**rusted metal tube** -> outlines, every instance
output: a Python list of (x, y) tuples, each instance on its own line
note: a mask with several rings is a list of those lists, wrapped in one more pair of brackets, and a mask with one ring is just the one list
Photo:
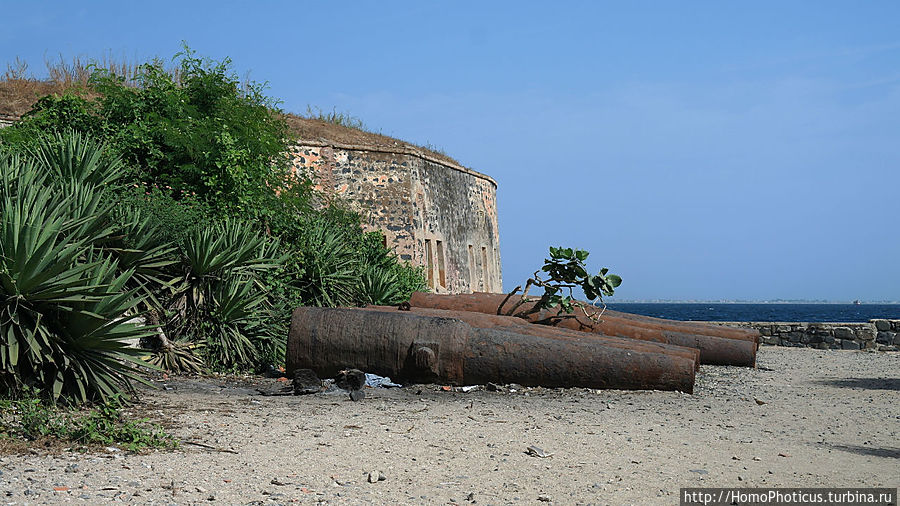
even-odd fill
[(643, 315), (639, 315), (606, 309), (602, 315), (606, 316), (618, 318), (639, 324), (648, 325), (656, 325), (675, 330), (687, 333), (692, 333), (743, 340), (748, 340), (758, 343), (760, 338), (760, 334), (757, 330), (706, 324), (699, 322), (671, 320), (652, 317)]
[(316, 308), (300, 307), (293, 312), (287, 350), (286, 363), (289, 376), (296, 369), (312, 369), (321, 376), (334, 376), (341, 369), (352, 367), (395, 378), (420, 382), (441, 382), (458, 385), (492, 382), (517, 383), (528, 386), (674, 390), (692, 393), (695, 370), (693, 361), (684, 357), (665, 353), (644, 351), (639, 347), (613, 346), (600, 339), (586, 339), (564, 335), (552, 336), (535, 336), (504, 329), (475, 328), (458, 319), (428, 316), (399, 311), (370, 311), (348, 308)]
[[(666, 319), (659, 323), (610, 316), (605, 311), (598, 323), (582, 315), (562, 320), (556, 326), (588, 332), (695, 348), (699, 350), (701, 363), (707, 364), (745, 366), (751, 367), (755, 365), (757, 345), (756, 340), (724, 337), (710, 334), (716, 327), (703, 334), (685, 331), (683, 327), (666, 325)], [(477, 312), (496, 315), (498, 306), (506, 299), (506, 295), (481, 293), (454, 295), (440, 295), (415, 292), (410, 299), (411, 306)], [(529, 321), (539, 321), (552, 315), (545, 311), (530, 315)], [(533, 307), (534, 301), (521, 305), (518, 311), (525, 311)], [(508, 301), (505, 307), (513, 307)]]
[[(695, 368), (699, 368), (700, 362), (700, 353), (698, 349), (694, 348), (628, 338), (612, 337), (599, 334), (543, 325), (533, 325), (521, 318), (466, 311), (456, 311), (428, 308), (410, 307), (408, 311), (417, 314), (427, 316), (458, 319), (476, 328), (492, 328), (531, 335), (551, 337), (560, 336), (584, 339), (596, 339), (610, 346), (619, 347), (657, 353), (670, 354), (692, 360), (695, 364)], [(362, 310), (396, 312), (398, 308), (391, 306), (367, 306)]]
[[(711, 325), (700, 322), (670, 320), (605, 309), (602, 316), (612, 319), (624, 320), (636, 326), (652, 328), (735, 339), (759, 341), (760, 334), (757, 330), (725, 326)], [(415, 292), (412, 297), (418, 300), (436, 300), (449, 298), (460, 299), (483, 308), (483, 303), (477, 301), (485, 301), (490, 305), (494, 305), (492, 313), (496, 314), (497, 307), (506, 299), (506, 295), (486, 292), (476, 292), (471, 294), (447, 295), (428, 294), (420, 292)], [(512, 296), (503, 307), (504, 311), (512, 308), (519, 296)], [(586, 309), (589, 314), (597, 313), (601, 309), (589, 305)], [(531, 304), (520, 306), (524, 308), (531, 308)], [(418, 305), (411, 302), (413, 306)]]

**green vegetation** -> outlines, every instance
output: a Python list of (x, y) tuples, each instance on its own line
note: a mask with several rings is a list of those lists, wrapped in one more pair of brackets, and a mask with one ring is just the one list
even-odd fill
[[(545, 309), (559, 308), (559, 313), (537, 323), (553, 324), (561, 318), (573, 315), (574, 311), (583, 304), (574, 298), (574, 288), (581, 288), (588, 300), (602, 302), (602, 295), (611, 296), (623, 280), (618, 275), (610, 274), (608, 268), (602, 268), (597, 275), (589, 275), (585, 263), (590, 253), (581, 249), (549, 247), (550, 258), (545, 259), (543, 267), (528, 280), (520, 299), (505, 314), (526, 318)], [(537, 299), (528, 298), (528, 292), (532, 286), (543, 288), (545, 292)], [(514, 312), (523, 304), (533, 300), (537, 303), (530, 309), (518, 313)], [(523, 289), (518, 285), (506, 298), (500, 306), (501, 309), (510, 298)], [(538, 272), (545, 272), (550, 278), (543, 280)]]
[(117, 445), (134, 452), (155, 448), (174, 448), (178, 443), (159, 427), (149, 423), (148, 419), (125, 420), (122, 411), (124, 406), (120, 398), (115, 396), (89, 410), (62, 410), (55, 406), (48, 405), (38, 396), (32, 393), (16, 400), (0, 400), (0, 443), (4, 440), (17, 440), (34, 441), (48, 438), (52, 438), (81, 447), (96, 445), (108, 446)]
[(0, 394), (15, 395), (27, 387), (36, 387), (54, 402), (61, 397), (75, 403), (106, 399), (132, 387), (128, 380), (138, 378), (130, 364), (140, 363), (140, 350), (128, 346), (128, 341), (142, 338), (146, 331), (132, 322), (128, 315), (142, 301), (137, 289), (129, 286), (136, 270), (148, 267), (139, 258), (119, 264), (119, 256), (130, 252), (115, 247), (119, 234), (136, 223), (116, 221), (110, 194), (115, 191), (121, 166), (116, 158), (104, 158), (101, 148), (79, 134), (44, 138), (31, 156), (7, 155), (0, 157), (0, 328)]
[(290, 311), (298, 305), (396, 304), (426, 285), (422, 271), (400, 261), (384, 245), (380, 233), (363, 233), (359, 216), (346, 210), (339, 201), (316, 194), (308, 176), (294, 173), (286, 153), (292, 140), (282, 115), (257, 83), (240, 83), (230, 71), (230, 60), (217, 62), (201, 59), (188, 49), (176, 56), (176, 69), (168, 72), (159, 60), (130, 69), (126, 76), (101, 66), (91, 67), (90, 75), (53, 94), (41, 97), (21, 121), (0, 131), (0, 397), (17, 398), (33, 387), (49, 403), (108, 402), (119, 394), (129, 394), (142, 366), (189, 372), (258, 370), (282, 363)]

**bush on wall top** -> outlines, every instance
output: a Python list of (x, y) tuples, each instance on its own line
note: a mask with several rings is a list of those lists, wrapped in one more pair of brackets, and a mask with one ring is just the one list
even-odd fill
[(41, 132), (72, 128), (89, 134), (108, 143), (112, 152), (122, 158), (140, 182), (195, 195), (220, 214), (256, 218), (271, 226), (281, 226), (287, 218), (285, 214), (309, 209), (312, 197), (311, 182), (294, 173), (285, 154), (290, 140), (290, 131), (274, 101), (263, 94), (263, 86), (253, 82), (241, 83), (233, 73), (229, 58), (219, 62), (197, 57), (187, 46), (176, 58), (177, 70), (167, 71), (161, 61), (157, 60), (138, 66), (136, 74), (127, 79), (103, 68), (94, 68), (88, 81), (89, 93), (78, 87), (60, 95), (42, 97), (14, 128), (0, 130), (0, 141), (9, 146), (30, 146)]

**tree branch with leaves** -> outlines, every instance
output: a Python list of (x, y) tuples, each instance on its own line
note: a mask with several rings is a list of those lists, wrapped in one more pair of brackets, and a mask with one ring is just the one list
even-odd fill
[[(609, 273), (609, 268), (602, 268), (597, 275), (589, 275), (585, 262), (589, 255), (587, 251), (573, 248), (549, 247), (550, 258), (544, 260), (543, 267), (528, 279), (523, 290), (521, 284), (510, 292), (497, 309), (497, 315), (514, 316), (530, 320), (531, 316), (545, 310), (557, 309), (557, 313), (533, 322), (538, 324), (555, 325), (564, 319), (578, 317), (577, 311), (596, 322), (604, 312), (590, 313), (586, 310), (587, 304), (576, 299), (574, 295), (574, 288), (581, 288), (589, 302), (597, 301), (605, 307), (602, 296), (611, 296), (622, 281), (620, 276)], [(504, 312), (503, 307), (521, 291), (522, 293), (512, 307)], [(534, 287), (543, 289), (544, 293), (539, 296), (529, 296), (529, 291)], [(522, 306), (532, 301), (536, 304), (520, 311)]]

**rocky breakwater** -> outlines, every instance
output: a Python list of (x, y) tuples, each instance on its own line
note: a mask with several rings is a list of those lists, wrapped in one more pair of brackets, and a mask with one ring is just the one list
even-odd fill
[(821, 349), (877, 350), (882, 351), (900, 351), (900, 320), (875, 319), (865, 323), (817, 323), (795, 322), (706, 322), (712, 324), (756, 329), (761, 333), (761, 344), (780, 346), (807, 347)]

